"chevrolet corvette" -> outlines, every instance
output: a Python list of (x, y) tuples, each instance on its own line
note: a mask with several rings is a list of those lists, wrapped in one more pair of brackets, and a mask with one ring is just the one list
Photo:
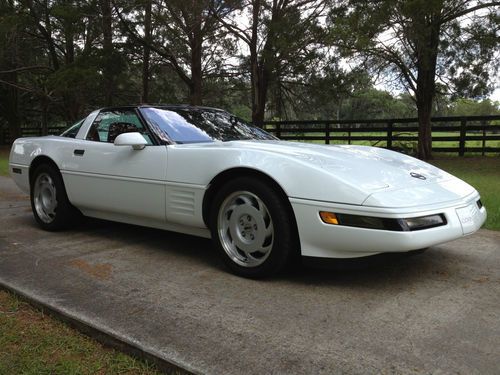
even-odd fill
[(9, 162), (10, 174), (20, 189), (29, 194), (34, 218), (41, 228), (51, 231), (66, 228), (82, 215), (211, 238), (217, 251), (231, 271), (244, 277), (264, 277), (278, 272), (296, 256), (317, 260), (325, 258), (355, 258), (390, 252), (409, 252), (456, 239), (477, 231), (486, 220), (486, 210), (477, 191), (465, 182), (429, 164), (409, 156), (382, 148), (348, 145), (321, 145), (282, 141), (222, 110), (202, 107), (141, 105), (98, 109), (57, 136), (21, 138), (13, 142)]

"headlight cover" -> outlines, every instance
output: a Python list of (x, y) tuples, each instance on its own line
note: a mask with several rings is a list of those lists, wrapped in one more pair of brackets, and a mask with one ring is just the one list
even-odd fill
[(446, 225), (447, 222), (444, 214), (436, 214), (418, 217), (407, 218), (399, 219), (367, 216), (335, 213), (320, 210), (319, 215), (321, 219), (325, 224), (346, 226), (353, 227), (372, 229), (394, 231), (414, 231), (432, 228), (439, 226)]
[(442, 214), (434, 214), (436, 215), (431, 215), (419, 217), (402, 219), (406, 225), (408, 229), (406, 230), (412, 231), (426, 229), (439, 226), (446, 224), (446, 217)]

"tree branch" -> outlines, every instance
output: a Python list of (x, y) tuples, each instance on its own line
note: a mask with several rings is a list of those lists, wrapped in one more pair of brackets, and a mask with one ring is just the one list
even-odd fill
[(0, 71), (0, 74), (6, 74), (18, 72), (34, 70), (48, 70), (53, 72), (54, 70), (53, 68), (45, 66), (30, 66), (26, 67), (22, 67), (14, 69), (2, 71)]
[(473, 7), (465, 9), (461, 11), (454, 13), (449, 14), (443, 17), (439, 22), (440, 24), (444, 24), (449, 22), (453, 20), (468, 14), (480, 9), (482, 9), (494, 6), (500, 6), (500, 2), (496, 1), (491, 2), (479, 4)]
[(123, 17), (116, 4), (115, 1), (112, 1), (113, 5), (118, 16), (122, 24), (129, 35), (143, 46), (145, 46), (149, 48), (160, 56), (166, 59), (168, 62), (174, 69), (179, 76), (187, 85), (191, 85), (192, 81), (190, 77), (186, 74), (184, 70), (180, 65), (174, 55), (169, 51), (163, 51), (151, 43), (149, 43), (143, 38), (139, 36), (136, 32), (132, 30), (127, 21)]

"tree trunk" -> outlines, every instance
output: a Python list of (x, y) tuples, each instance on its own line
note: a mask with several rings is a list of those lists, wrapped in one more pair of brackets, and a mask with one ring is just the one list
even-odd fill
[(105, 104), (110, 107), (113, 103), (114, 84), (113, 63), (113, 55), (112, 32), (112, 9), (110, 0), (100, 0), (100, 5), (102, 17), (103, 48), (103, 58), (104, 66), (103, 72), (104, 76), (103, 78), (104, 86)]
[(190, 105), (202, 105), (202, 53), (202, 44), (203, 40), (202, 35), (202, 9), (200, 4), (195, 5), (193, 11), (195, 12), (192, 24), (192, 32), (190, 44), (191, 44), (191, 83), (189, 86), (190, 91), (189, 96)]
[(66, 65), (72, 64), (74, 61), (75, 54), (74, 41), (74, 35), (73, 26), (71, 22), (66, 21), (64, 25), (64, 32), (66, 51), (65, 57), (65, 61)]
[(256, 51), (254, 52), (251, 47), (250, 65), (251, 81), (251, 92), (252, 114), (252, 121), (255, 126), (261, 126), (261, 122), (263, 118), (263, 114), (260, 113), (260, 109), (258, 105), (259, 92), (258, 89), (259, 83), (258, 62), (257, 55)]
[(423, 160), (427, 160), (432, 159), (432, 138), (431, 119), (433, 102), (435, 95), (435, 80), (439, 40), (440, 25), (438, 17), (423, 16), (420, 14), (414, 21), (417, 26), (418, 24), (415, 42), (417, 53), (417, 60), (416, 101), (419, 124), (418, 145), (418, 157)]
[[(194, 43), (191, 53), (191, 83), (189, 86), (189, 100), (191, 105), (202, 105), (202, 55), (201, 36), (198, 41)], [(195, 36), (195, 40), (197, 39)]]
[[(432, 159), (432, 134), (431, 123), (432, 107), (435, 94), (435, 70), (436, 58), (434, 55), (434, 64), (421, 64), (418, 68), (416, 100), (418, 119), (419, 123), (418, 142), (418, 151), (417, 155), (419, 159), (426, 160)], [(432, 56), (427, 57), (432, 58)]]
[(262, 127), (264, 122), (269, 82), (269, 73), (263, 62), (260, 62), (257, 67), (257, 78), (254, 89), (255, 93), (255, 102), (253, 106), (252, 117), (253, 124), (258, 127)]
[(42, 97), (42, 126), (41, 130), (42, 136), (44, 136), (48, 135), (48, 108), (49, 104), (48, 102), (48, 98), (44, 97), (43, 99)]
[(426, 160), (432, 159), (432, 131), (431, 122), (432, 106), (433, 96), (429, 95), (417, 95), (417, 108), (419, 125), (418, 138), (418, 151), (417, 155), (419, 159)]
[(52, 32), (50, 16), (48, 6), (48, 2), (47, 0), (44, 2), (45, 12), (45, 29), (38, 21), (38, 26), (48, 45), (49, 51), (51, 57), (52, 63), (54, 70), (58, 70), (60, 68), (59, 61), (57, 56), (56, 47), (52, 36)]
[(259, 66), (258, 45), (258, 26), (261, 3), (261, 0), (254, 0), (252, 6), (252, 29), (251, 38), (249, 46), (250, 52), (250, 62), (251, 84), (252, 117), (252, 121), (255, 126), (262, 127), (265, 113), (265, 109), (262, 105), (262, 100), (261, 95), (263, 91), (259, 88), (262, 86)]
[[(64, 22), (64, 30), (63, 28), (65, 44), (65, 65), (67, 66), (72, 65), (75, 61), (75, 57), (74, 26), (71, 19), (66, 19)], [(63, 94), (64, 107), (66, 115), (65, 119), (72, 122), (79, 117), (80, 107), (81, 105), (78, 92), (77, 90), (69, 90)], [(49, 98), (43, 98), (43, 115), (42, 124), (46, 124), (43, 127), (43, 135), (47, 135), (48, 110), (49, 102)], [(72, 1), (66, 1), (66, 5), (73, 6)]]
[(264, 121), (269, 87), (271, 79), (275, 78), (272, 74), (273, 70), (276, 69), (275, 53), (272, 46), (275, 46), (276, 40), (273, 24), (279, 23), (280, 16), (278, 10), (278, 3), (274, 0), (268, 35), (259, 57), (258, 47), (259, 43), (258, 30), (259, 16), (261, 4), (261, 0), (255, 0), (253, 4), (252, 33), (252, 37), (250, 45), (250, 49), (252, 96), (252, 120), (255, 126), (262, 127)]
[(12, 114), (8, 119), (9, 138), (9, 142), (11, 143), (22, 135), (21, 133), (19, 117), (17, 111), (16, 113), (12, 113)]
[(149, 93), (150, 71), (150, 49), (149, 45), (151, 44), (151, 18), (152, 6), (151, 1), (147, 1), (145, 5), (145, 16), (144, 25), (145, 39), (147, 43), (143, 45), (143, 60), (142, 83), (142, 97), (141, 99), (142, 103), (147, 103), (149, 100)]

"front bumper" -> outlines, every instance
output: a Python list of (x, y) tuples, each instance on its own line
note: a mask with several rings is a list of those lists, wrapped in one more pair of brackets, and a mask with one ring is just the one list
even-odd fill
[[(456, 201), (430, 205), (417, 208), (391, 208), (387, 209), (376, 207), (359, 206), (307, 200), (295, 198), (290, 198), (297, 222), (302, 252), (302, 256), (332, 258), (353, 258), (389, 252), (405, 252), (424, 248), (453, 240), (472, 233), (478, 230), (486, 220), (486, 209), (477, 205), (480, 195), (476, 192)], [(446, 218), (447, 223), (441, 226), (422, 230), (407, 232), (372, 229), (326, 224), (320, 218), (319, 211), (326, 211), (346, 214), (390, 218), (407, 218), (438, 214), (443, 214)]]

